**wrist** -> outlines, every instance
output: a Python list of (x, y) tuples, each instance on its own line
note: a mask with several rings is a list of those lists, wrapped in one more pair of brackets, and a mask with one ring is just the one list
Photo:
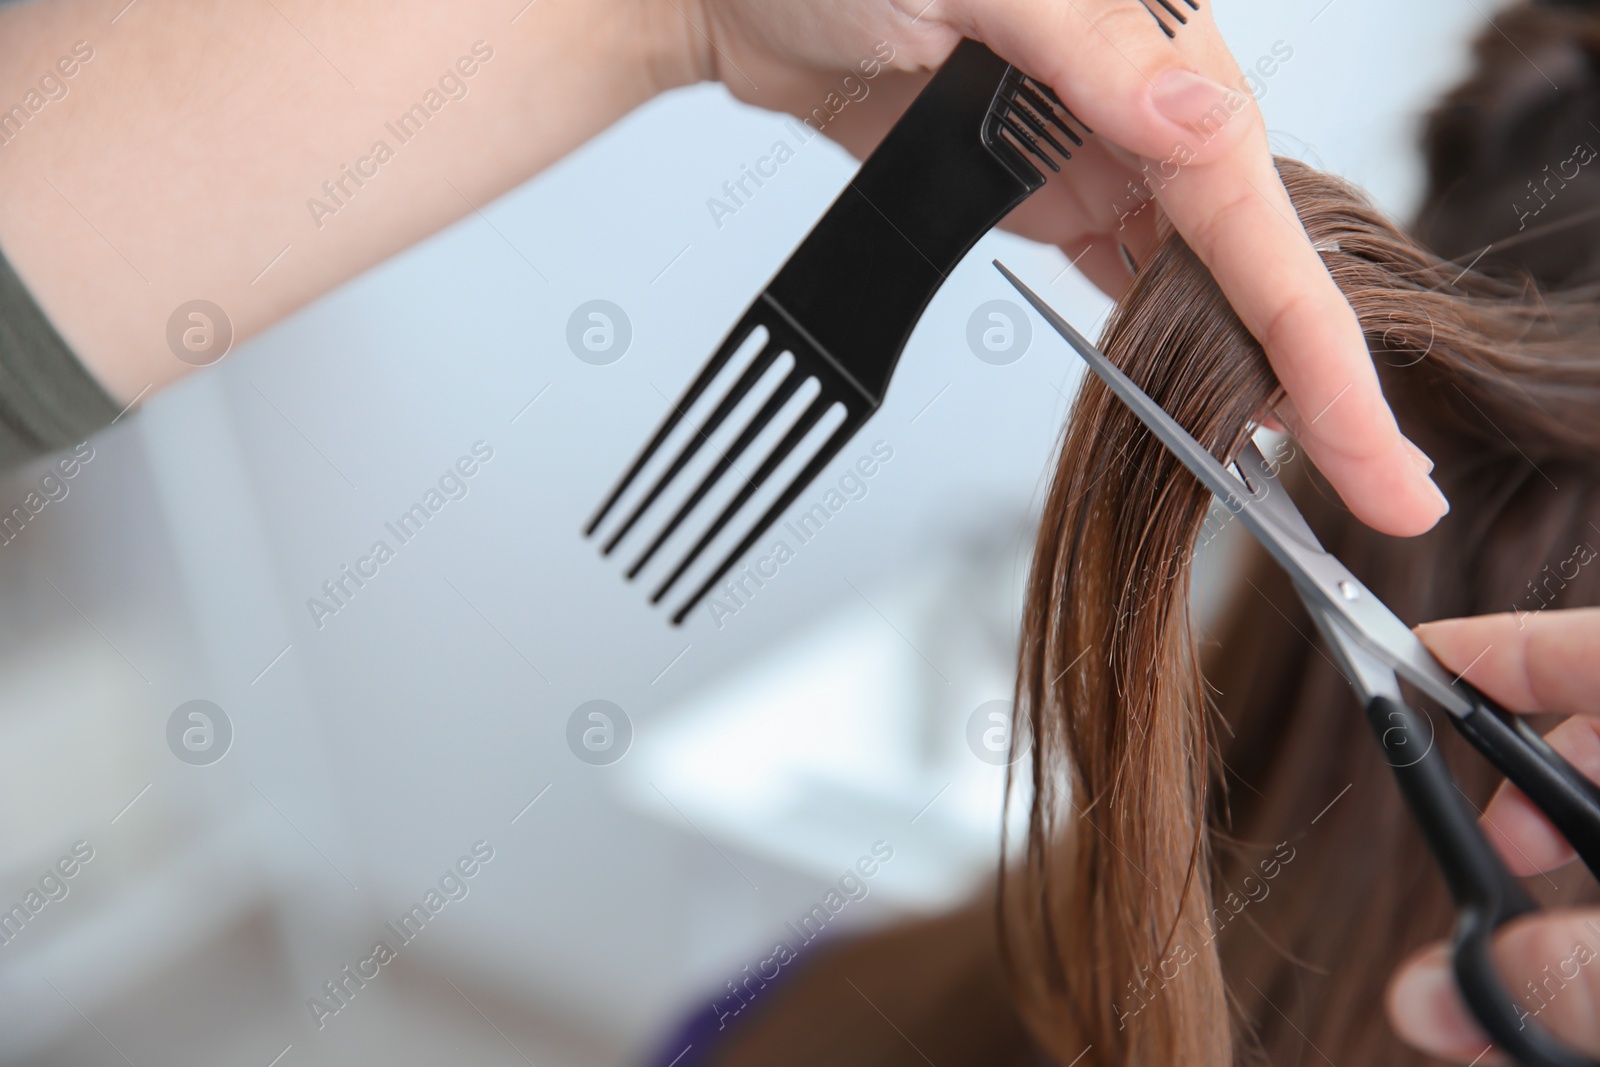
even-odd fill
[(709, 36), (712, 32), (707, 0), (622, 0), (634, 37), (635, 58), (654, 92), (659, 93), (717, 78), (713, 47)]

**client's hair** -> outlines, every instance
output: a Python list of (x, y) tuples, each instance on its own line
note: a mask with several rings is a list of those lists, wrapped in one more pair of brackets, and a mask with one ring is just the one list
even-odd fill
[(1430, 178), (1413, 233), (1441, 255), (1466, 262), (1476, 256), (1480, 265), (1515, 265), (1543, 284), (1558, 287), (1600, 281), (1600, 127), (1600, 5), (1591, 0), (1548, 1), (1503, 10), (1474, 44), (1475, 64), (1469, 77), (1445, 95), (1429, 116), (1422, 141)]
[[(1331, 665), (1281, 571), (1255, 552), (1227, 619), (1203, 642), (1191, 623), (1189, 564), (1196, 547), (1226, 527), (1203, 488), (1097, 379), (1088, 375), (1073, 412), (1043, 515), (1024, 614), (1017, 701), (1034, 741), (1022, 772), (1032, 790), (1029, 835), (1002, 875), (1000, 908), (1022, 1008), (1037, 1039), (1061, 1062), (1112, 1064), (1335, 1063), (1410, 1062), (1383, 1019), (1381, 995), (1393, 967), (1424, 941), (1447, 934), (1454, 911), (1347, 683)], [(1596, 602), (1600, 587), (1600, 482), (1600, 316), (1593, 293), (1547, 294), (1436, 258), (1386, 220), (1350, 185), (1285, 159), (1278, 166), (1305, 228), (1358, 315), (1403, 431), (1439, 461), (1434, 473), (1454, 509), (1429, 535), (1409, 540), (1386, 539), (1353, 520), (1287, 442), (1272, 457), (1323, 542), (1405, 620)], [(1102, 339), (1105, 353), (1217, 455), (1231, 458), (1278, 390), (1265, 357), (1187, 245), (1170, 233), (1137, 276)], [(1439, 740), (1453, 760), (1464, 793), (1481, 805), (1498, 776), (1441, 723)]]

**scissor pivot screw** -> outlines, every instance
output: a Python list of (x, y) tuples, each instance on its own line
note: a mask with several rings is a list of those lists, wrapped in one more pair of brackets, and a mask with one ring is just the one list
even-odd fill
[(1352, 583), (1347, 580), (1342, 580), (1337, 583), (1337, 588), (1346, 601), (1353, 601), (1359, 598), (1360, 593), (1358, 588)]

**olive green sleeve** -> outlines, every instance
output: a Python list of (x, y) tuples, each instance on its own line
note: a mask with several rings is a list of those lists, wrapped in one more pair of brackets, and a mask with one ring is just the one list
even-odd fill
[(119, 407), (84, 367), (46, 317), (0, 251), (0, 472), (9, 469), (31, 458), (81, 441), (119, 416)]

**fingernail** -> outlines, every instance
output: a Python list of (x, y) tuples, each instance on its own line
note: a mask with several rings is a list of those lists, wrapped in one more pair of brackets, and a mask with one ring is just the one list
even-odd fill
[(1467, 1014), (1446, 956), (1438, 956), (1417, 961), (1405, 969), (1397, 980), (1391, 997), (1396, 1027), (1404, 1038), (1430, 1052), (1448, 1054), (1464, 1048), (1482, 1047), (1483, 1039), (1480, 1030)]
[(1180, 69), (1166, 71), (1153, 82), (1151, 97), (1157, 111), (1172, 122), (1185, 126), (1198, 125), (1206, 118), (1215, 123), (1215, 108), (1222, 106), (1224, 119), (1233, 113), (1226, 107), (1232, 91), (1220, 84), (1192, 71)]
[(1407, 456), (1419, 472), (1436, 501), (1436, 520), (1449, 513), (1450, 503), (1437, 484), (1430, 476), (1435, 465), (1431, 458), (1414, 443), (1402, 435), (1400, 439)]
[(1406, 438), (1401, 438), (1408, 450), (1413, 461), (1423, 475), (1430, 475), (1435, 466), (1434, 461), (1414, 443)]
[(1438, 509), (1438, 519), (1449, 513), (1451, 506), (1447, 498), (1437, 484), (1430, 476), (1424, 479), (1428, 487), (1436, 498)]

